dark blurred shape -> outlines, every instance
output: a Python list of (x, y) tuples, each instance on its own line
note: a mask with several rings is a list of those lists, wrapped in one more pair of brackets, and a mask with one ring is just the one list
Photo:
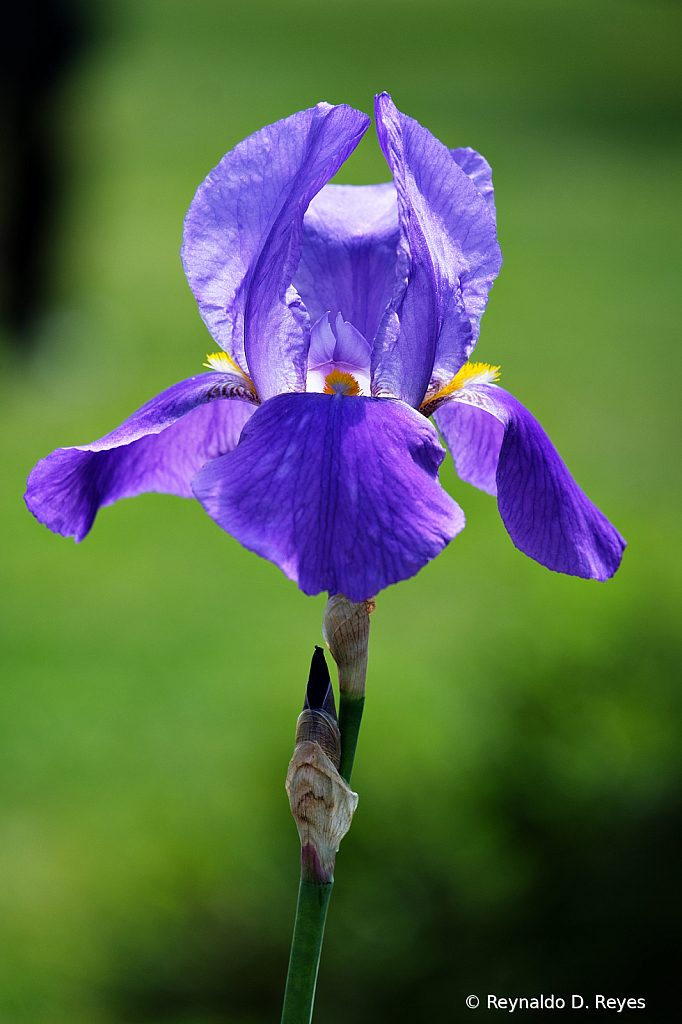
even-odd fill
[(0, 303), (2, 320), (10, 342), (24, 350), (30, 342), (33, 325), (44, 307), (48, 280), (49, 241), (62, 184), (60, 160), (50, 118), (50, 108), (55, 92), (86, 40), (81, 7), (67, 0), (20, 0), (3, 5), (0, 39), (0, 142), (2, 149), (3, 206), (0, 210)]

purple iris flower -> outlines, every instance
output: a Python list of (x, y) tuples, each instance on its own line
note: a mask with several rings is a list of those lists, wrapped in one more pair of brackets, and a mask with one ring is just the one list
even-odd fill
[(516, 547), (552, 570), (603, 581), (616, 571), (626, 542), (576, 485), (541, 426), (515, 398), (494, 383), (499, 368), (470, 362), (490, 288), (501, 267), (490, 166), (472, 149), (449, 150), (382, 93), (375, 102), (380, 144), (393, 174), (393, 183), (357, 187), (327, 184), (367, 131), (369, 117), (347, 106), (321, 103), (258, 131), (226, 155), (200, 186), (185, 219), (182, 261), (205, 323), (222, 352), (208, 357), (210, 370), (174, 385), (143, 406), (112, 433), (88, 445), (58, 449), (34, 467), (25, 500), (36, 517), (55, 532), (83, 540), (100, 507), (149, 490), (198, 498), (210, 517), (245, 546), (277, 564), (305, 593), (342, 593), (357, 602), (389, 585), (414, 575), (464, 528), (464, 514), (439, 483), (438, 470), (445, 454), (430, 414), (453, 454), (459, 477), (496, 496), (504, 523)]

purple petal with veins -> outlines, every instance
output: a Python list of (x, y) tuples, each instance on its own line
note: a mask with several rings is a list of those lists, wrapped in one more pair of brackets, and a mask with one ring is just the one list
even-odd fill
[(376, 97), (377, 128), (382, 149), (393, 171), (397, 191), (400, 229), (394, 294), (378, 332), (372, 362), (374, 393), (393, 393), (418, 409), (434, 376), (443, 386), (456, 374), (475, 346), (490, 289), (502, 263), (493, 217), (485, 199), (445, 146), (414, 120), (399, 112), (387, 93)]
[(244, 380), (234, 374), (206, 373), (176, 384), (147, 403), (114, 431), (87, 445), (58, 449), (37, 464), (28, 478), (25, 501), (36, 518), (55, 532), (81, 541), (91, 528), (99, 508), (124, 498), (151, 491), (191, 497), (190, 479), (205, 462), (229, 451), (237, 444), (242, 429), (256, 407), (244, 400)]
[(182, 252), (183, 265), (205, 321), (214, 338), (252, 377), (262, 401), (281, 391), (304, 389), (309, 331), (308, 316), (291, 281), (300, 260), (304, 214), (311, 199), (336, 172), (367, 130), (368, 116), (345, 105), (335, 106), (322, 103), (257, 131), (227, 154), (199, 187), (185, 219)]
[(370, 370), (371, 348), (364, 336), (348, 321), (344, 321), (342, 314), (338, 313), (334, 325), (337, 341), (334, 351), (333, 360), (348, 363), (366, 371)]
[(370, 346), (362, 335), (338, 313), (332, 329), (328, 312), (316, 322), (311, 332), (311, 342), (308, 355), (308, 367), (306, 391), (324, 392), (326, 376), (336, 369), (355, 378), (363, 394), (370, 395), (370, 382), (369, 367), (371, 355)]
[(362, 601), (392, 583), (410, 577), (436, 556), (465, 525), (462, 511), (440, 486), (437, 470), (445, 454), (429, 421), (406, 405), (393, 400), (306, 394), (279, 396), (264, 404), (253, 416), (233, 453), (206, 464), (192, 481), (193, 490), (209, 515), (242, 544), (275, 563), (307, 593), (344, 593), (351, 601)]
[(366, 186), (326, 185), (312, 201), (304, 217), (301, 259), (293, 281), (313, 321), (330, 311), (332, 323), (339, 311), (344, 320), (350, 322), (371, 345), (394, 288), (399, 233), (396, 191), (393, 183)]
[(329, 321), (329, 313), (325, 313), (321, 318), (316, 321), (311, 330), (310, 346), (308, 352), (308, 368), (312, 369), (321, 364), (331, 362), (334, 357), (334, 352), (337, 342)]
[(552, 570), (585, 578), (604, 580), (612, 576), (619, 566), (626, 543), (619, 533), (576, 484), (541, 425), (512, 395), (493, 383), (460, 390), (435, 413), (436, 422), (454, 456), (457, 470), (464, 478), (490, 492), (494, 468), (499, 510), (510, 537), (521, 551)]
[(494, 221), (496, 222), (496, 211), (494, 199), (494, 191), (492, 179), (492, 170), (486, 159), (470, 147), (461, 147), (450, 150), (451, 154), (458, 165), (470, 179), (476, 187), (486, 202)]

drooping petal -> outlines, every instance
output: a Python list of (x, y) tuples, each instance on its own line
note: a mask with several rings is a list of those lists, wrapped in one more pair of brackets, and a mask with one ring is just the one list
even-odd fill
[(360, 332), (371, 345), (385, 309), (393, 293), (399, 233), (396, 193), (393, 183), (366, 186), (326, 185), (311, 202), (304, 218), (304, 230), (301, 260), (293, 282), (314, 321), (329, 311), (333, 322), (338, 312)]
[(481, 154), (469, 147), (458, 147), (450, 150), (451, 154), (458, 165), (471, 180), (485, 200), (495, 223), (496, 223), (496, 209), (494, 199), (494, 191), (492, 179), (492, 170), (489, 163)]
[(521, 551), (552, 570), (585, 578), (604, 580), (613, 575), (619, 566), (626, 542), (601, 512), (578, 487), (540, 424), (513, 396), (497, 385), (479, 385), (456, 392), (448, 403), (440, 407), (435, 414), (437, 424), (453, 454), (458, 473), (464, 479), (492, 494), (494, 476), (500, 514), (513, 542)]
[(398, 250), (396, 284), (390, 308), (380, 326), (373, 354), (373, 386), (376, 393), (392, 393), (418, 408), (433, 376), (444, 384), (453, 377), (475, 346), (489, 290), (501, 266), (501, 255), (491, 212), (483, 196), (446, 147), (414, 120), (400, 113), (385, 92), (376, 99), (377, 128), (382, 149), (392, 170), (397, 191), (401, 234)]
[(309, 326), (307, 315), (291, 282), (300, 258), (303, 215), (311, 199), (334, 174), (360, 140), (369, 123), (368, 116), (345, 105), (337, 106), (322, 103), (257, 131), (230, 151), (199, 187), (186, 216), (181, 254), (185, 272), (211, 334), (252, 378), (263, 401), (282, 390), (304, 390)]
[(497, 495), (496, 477), (500, 451), (504, 437), (504, 426), (496, 417), (475, 406), (451, 400), (435, 413), (435, 419), (452, 455), (458, 476), (463, 480), (492, 495)]
[(388, 585), (414, 575), (464, 527), (464, 514), (438, 483), (438, 468), (445, 454), (429, 421), (402, 403), (392, 400), (310, 394), (278, 396), (260, 407), (242, 433), (239, 445), (232, 453), (206, 464), (192, 481), (194, 492), (210, 516), (245, 546), (277, 564), (305, 593), (344, 593), (351, 601), (363, 601)]
[(147, 403), (110, 434), (88, 445), (58, 449), (37, 464), (29, 476), (25, 499), (29, 508), (39, 521), (55, 532), (81, 541), (91, 528), (99, 508), (123, 498), (150, 491), (193, 497), (189, 481), (205, 462), (232, 450), (237, 443), (243, 426), (256, 408), (254, 396), (245, 391), (243, 378), (231, 374), (206, 373), (178, 383)]

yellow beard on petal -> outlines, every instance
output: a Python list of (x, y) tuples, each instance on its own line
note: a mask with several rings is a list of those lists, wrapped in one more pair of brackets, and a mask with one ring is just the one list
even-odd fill
[(335, 369), (325, 377), (323, 393), (330, 395), (335, 394), (339, 394), (343, 396), (357, 396), (362, 394), (357, 380), (352, 374)]
[(236, 372), (250, 381), (250, 379), (232, 357), (224, 351), (212, 354), (207, 354), (206, 359), (208, 360), (203, 365), (218, 372)]
[(466, 362), (452, 380), (444, 387), (433, 394), (427, 396), (421, 406), (421, 411), (425, 411), (427, 407), (431, 407), (435, 403), (440, 404), (441, 401), (457, 391), (475, 385), (492, 383), (498, 381), (500, 374), (500, 367), (484, 363), (472, 363)]

